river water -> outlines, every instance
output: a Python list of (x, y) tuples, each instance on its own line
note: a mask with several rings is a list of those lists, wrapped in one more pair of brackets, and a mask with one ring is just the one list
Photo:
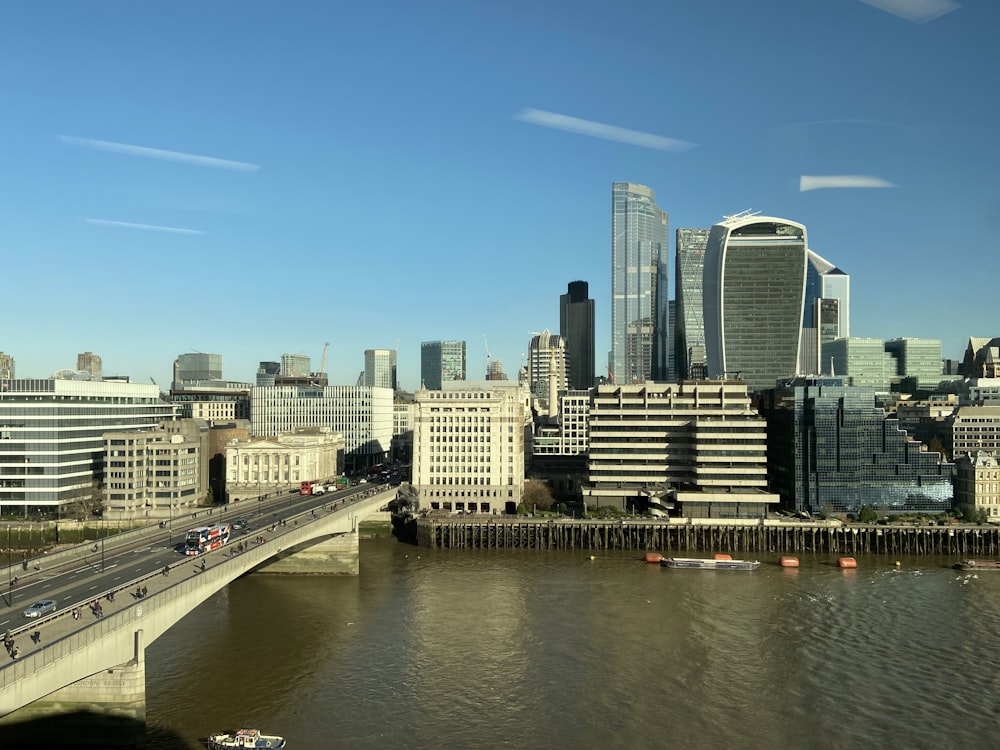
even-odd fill
[(417, 748), (664, 748), (995, 748), (1000, 705), (1000, 572), (971, 575), (949, 569), (945, 559), (859, 559), (858, 570), (839, 570), (828, 557), (803, 557), (799, 570), (782, 569), (770, 558), (753, 573), (674, 570), (644, 564), (632, 553), (557, 552), (417, 549), (384, 537), (362, 541), (359, 577), (304, 577), (253, 575), (238, 580), (196, 610), (147, 649), (147, 718), (151, 748), (204, 747), (198, 742), (210, 732), (246, 724), (286, 736), (290, 750)]

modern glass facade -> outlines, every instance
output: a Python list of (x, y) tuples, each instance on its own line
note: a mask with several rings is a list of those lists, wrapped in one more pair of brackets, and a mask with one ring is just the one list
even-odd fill
[(175, 361), (174, 383), (198, 382), (222, 379), (223, 363), (223, 358), (222, 354), (189, 353), (179, 355)]
[(891, 380), (895, 375), (895, 360), (885, 351), (883, 340), (877, 338), (847, 337), (822, 344), (822, 357), (824, 374), (840, 377), (849, 378), (849, 383), (855, 386), (870, 387), (878, 393), (889, 393)]
[(595, 378), (595, 313), (594, 300), (589, 299), (589, 290), (587, 281), (573, 281), (568, 284), (567, 293), (560, 296), (560, 334), (566, 341), (570, 386), (574, 390), (588, 389), (593, 386)]
[(921, 387), (936, 386), (942, 378), (942, 366), (941, 343), (940, 339), (912, 338), (905, 337), (886, 341), (884, 345), (885, 350), (892, 355), (897, 363), (896, 374), (901, 377), (916, 378)]
[(612, 344), (609, 363), (614, 381), (621, 384), (642, 383), (652, 379), (665, 379), (668, 368), (668, 303), (669, 289), (668, 266), (668, 216), (655, 204), (655, 193), (648, 187), (630, 183), (614, 183), (612, 187)]
[(874, 388), (844, 385), (843, 378), (797, 378), (765, 393), (764, 411), (768, 426), (768, 477), (772, 491), (779, 493), (786, 508), (811, 512), (856, 512), (866, 505), (883, 512), (938, 512), (950, 510), (953, 496), (952, 465), (942, 461), (942, 454), (928, 452), (880, 408), (876, 408)]
[(286, 378), (303, 377), (308, 377), (311, 373), (311, 360), (309, 356), (301, 354), (284, 353), (281, 358), (281, 376)]
[(378, 387), (391, 388), (394, 392), (397, 387), (397, 354), (396, 350), (365, 350), (365, 365), (363, 386)]
[(466, 341), (436, 341), (421, 343), (421, 387), (431, 390), (440, 390), (444, 381), (466, 381)]
[(804, 314), (807, 250), (806, 230), (803, 225), (782, 219), (757, 216), (736, 216), (712, 226), (706, 251), (704, 278), (704, 308), (706, 348), (709, 377), (742, 379), (751, 391), (774, 387), (778, 380), (799, 374), (800, 347)]
[(703, 279), (705, 252), (710, 232), (709, 228), (678, 228), (675, 234), (675, 298), (676, 304), (674, 358), (674, 375), (677, 380), (705, 378), (706, 374), (705, 365), (705, 340), (703, 310)]

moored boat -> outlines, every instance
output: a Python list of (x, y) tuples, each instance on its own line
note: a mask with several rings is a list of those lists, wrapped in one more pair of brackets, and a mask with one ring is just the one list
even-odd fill
[(1000, 561), (990, 560), (967, 560), (955, 563), (954, 568), (962, 570), (1000, 570)]
[(286, 743), (284, 737), (262, 734), (259, 729), (244, 728), (233, 732), (222, 732), (208, 737), (208, 747), (214, 750), (224, 750), (230, 748), (251, 748), (264, 750), (286, 748)]
[(660, 553), (651, 551), (647, 551), (644, 556), (645, 563), (660, 563), (663, 559), (663, 555)]
[(731, 570), (751, 571), (757, 569), (760, 565), (759, 561), (723, 559), (689, 558), (668, 557), (661, 560), (661, 565), (669, 568), (684, 569)]

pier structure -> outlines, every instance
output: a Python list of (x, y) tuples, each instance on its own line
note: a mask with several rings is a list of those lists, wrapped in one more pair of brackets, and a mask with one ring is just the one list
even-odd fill
[(502, 518), (487, 516), (482, 518), (464, 517), (430, 517), (417, 520), (417, 546), (445, 549), (470, 549), (656, 550), (664, 553), (688, 551), (789, 554), (813, 552), (852, 555), (953, 555), (963, 557), (1000, 555), (1000, 527), (975, 525), (919, 526), (909, 525), (845, 524), (834, 521), (791, 522), (753, 519), (587, 520), (528, 518)]

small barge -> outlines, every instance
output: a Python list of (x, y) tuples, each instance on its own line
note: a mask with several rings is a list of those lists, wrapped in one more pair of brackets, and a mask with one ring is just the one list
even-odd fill
[(759, 561), (727, 559), (686, 558), (672, 557), (662, 559), (660, 563), (664, 567), (680, 569), (728, 570), (749, 571), (756, 570), (760, 565)]
[(1000, 570), (1000, 561), (990, 560), (967, 560), (955, 563), (953, 567), (960, 570)]

